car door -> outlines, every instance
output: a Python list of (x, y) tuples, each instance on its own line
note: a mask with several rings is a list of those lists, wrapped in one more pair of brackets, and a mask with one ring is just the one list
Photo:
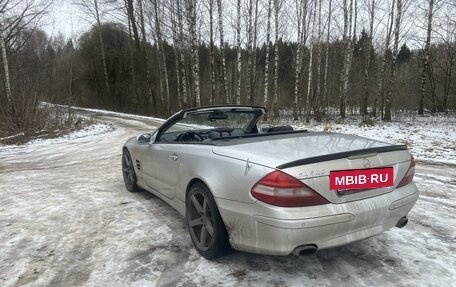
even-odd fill
[(175, 191), (178, 181), (178, 172), (179, 168), (181, 144), (154, 142), (156, 143), (150, 143), (147, 149), (142, 154), (141, 164), (142, 166), (142, 174), (144, 181), (148, 187), (153, 189), (170, 199), (173, 199), (175, 195)]

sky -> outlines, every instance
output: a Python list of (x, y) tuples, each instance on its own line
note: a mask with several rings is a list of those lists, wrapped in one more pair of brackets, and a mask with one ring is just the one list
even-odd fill
[(72, 4), (72, 0), (56, 0), (49, 14), (43, 22), (44, 22), (43, 28), (49, 35), (56, 36), (60, 33), (64, 35), (65, 38), (75, 38), (79, 37), (81, 33), (87, 30), (90, 25), (80, 17), (80, 13), (78, 7)]

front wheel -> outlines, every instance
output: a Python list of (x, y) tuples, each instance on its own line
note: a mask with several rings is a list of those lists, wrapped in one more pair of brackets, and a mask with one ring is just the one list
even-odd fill
[(122, 170), (124, 182), (126, 187), (128, 191), (133, 192), (137, 192), (139, 191), (139, 187), (137, 185), (137, 178), (135, 172), (133, 161), (130, 154), (128, 150), (124, 149), (123, 151), (122, 158)]
[(203, 183), (195, 183), (190, 189), (186, 199), (186, 218), (191, 238), (196, 249), (201, 255), (207, 259), (214, 259), (226, 254), (230, 249), (227, 232), (219, 213), (215, 202), (208, 188)]

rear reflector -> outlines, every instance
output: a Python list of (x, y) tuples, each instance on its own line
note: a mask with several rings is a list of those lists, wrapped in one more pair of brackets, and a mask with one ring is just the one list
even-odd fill
[(315, 191), (297, 179), (285, 173), (278, 170), (275, 170), (264, 177), (253, 186), (251, 190), (251, 193), (253, 197), (261, 201), (272, 205), (284, 207), (299, 207), (321, 205), (329, 203), (329, 202)]
[(406, 174), (397, 187), (401, 187), (411, 183), (413, 181), (415, 170), (416, 162), (413, 156), (411, 154), (411, 158), (410, 165)]

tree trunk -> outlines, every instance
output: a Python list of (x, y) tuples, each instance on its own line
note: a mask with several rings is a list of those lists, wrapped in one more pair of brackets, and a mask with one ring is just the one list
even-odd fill
[(363, 88), (363, 95), (361, 107), (361, 113), (364, 117), (368, 114), (368, 110), (369, 86), (369, 77), (370, 61), (370, 57), (373, 35), (373, 28), (375, 12), (375, 0), (371, 0), (371, 6), (369, 12), (369, 32), (367, 40), (365, 44), (365, 50), (364, 48), (366, 58), (365, 59), (364, 75)]
[(317, 45), (316, 58), (317, 62), (316, 63), (317, 67), (316, 76), (316, 90), (314, 104), (314, 113), (316, 118), (318, 119), (320, 118), (320, 114), (321, 92), (321, 34), (322, 36), (321, 27), (321, 0), (318, 0), (318, 6), (319, 4), (318, 13), (318, 24)]
[(302, 49), (305, 45), (305, 35), (304, 31), (306, 28), (307, 4), (307, 0), (302, 2), (296, 2), (297, 5), (296, 8), (298, 12), (297, 18), (298, 16), (297, 26), (298, 34), (297, 49), (295, 61), (295, 74), (294, 93), (293, 112), (293, 116), (294, 120), (298, 120), (299, 98), (300, 83), (301, 79), (302, 61)]
[[(383, 103), (383, 99), (385, 79), (384, 79), (386, 68), (387, 62), (386, 53), (390, 44), (391, 38), (392, 29), (393, 29), (395, 4), (395, 0), (393, 0), (392, 3), (391, 10), (388, 19), (387, 28), (387, 32), (384, 49), (382, 64), (380, 72), (377, 91), (373, 106), (373, 110), (372, 113), (373, 117), (377, 117), (377, 110), (379, 99), (380, 101), (381, 98)], [(381, 116), (383, 119), (383, 112), (381, 112)]]
[(17, 120), (17, 117), (15, 111), (12, 94), (10, 76), (9, 67), (4, 34), (3, 26), (1, 20), (0, 22), (0, 46), (3, 65), (4, 75), (4, 83), (6, 92), (5, 94), (7, 101), (7, 113), (12, 123), (15, 124)]
[(101, 29), (101, 22), (99, 14), (98, 4), (97, 0), (94, 0), (94, 6), (96, 15), (97, 27), (98, 34), (102, 60), (103, 70), (106, 90), (108, 97), (110, 93), (110, 88), (108, 75), (107, 70), (106, 58), (104, 46), (104, 42)]
[(180, 1), (176, 1), (177, 15), (177, 20), (179, 32), (179, 59), (181, 70), (180, 74), (181, 74), (182, 95), (182, 99), (181, 99), (183, 108), (186, 108), (188, 104), (188, 98), (187, 79), (187, 75), (185, 67), (185, 63), (184, 44), (183, 46), (184, 40), (184, 30), (182, 18), (182, 12), (180, 4)]
[(14, 108), (12, 97), (12, 94), (10, 81), (10, 77), (8, 61), (4, 33), (4, 28), (3, 23), (0, 19), (0, 43), (1, 55), (3, 64), (4, 76), (4, 83), (6, 92), (7, 108), (7, 112), (10, 118), (14, 123), (15, 119)]
[(305, 105), (306, 122), (310, 122), (311, 112), (311, 102), (313, 91), (313, 71), (314, 43), (315, 40), (314, 35), (315, 31), (316, 13), (316, 0), (314, 2), (314, 3), (312, 19), (312, 27), (310, 35), (309, 45), (310, 47), (310, 51), (308, 69), (308, 74), (307, 89)]
[(329, 0), (328, 19), (327, 36), (326, 43), (325, 60), (324, 81), (323, 91), (324, 95), (324, 101), (325, 103), (327, 109), (329, 105), (329, 100), (328, 79), (329, 62), (330, 44), (330, 38), (331, 24), (332, 4), (332, 0)]
[(148, 98), (149, 104), (152, 104), (152, 107), (155, 108), (157, 107), (156, 98), (154, 93), (153, 92), (152, 88), (150, 71), (149, 64), (149, 60), (147, 52), (147, 42), (145, 29), (144, 14), (142, 2), (144, 0), (138, 0), (139, 8), (140, 12), (141, 34), (142, 32), (142, 45), (141, 54), (144, 62), (146, 79)]
[(213, 16), (214, 0), (209, 0), (209, 13), (210, 21), (209, 19), (210, 29), (210, 69), (211, 87), (211, 91), (210, 100), (211, 104), (215, 104), (215, 94), (216, 90), (215, 77), (215, 68), (214, 49), (214, 45)]
[(223, 23), (223, 13), (222, 0), (217, 0), (218, 12), (218, 19), (220, 38), (220, 46), (221, 68), (221, 78), (220, 76), (222, 83), (221, 82), (222, 90), (222, 98), (224, 99), (225, 103), (230, 103), (229, 99), (227, 83), (227, 71), (226, 67), (225, 50)]
[(402, 5), (402, 0), (397, 0), (396, 5), (397, 3), (397, 10), (395, 22), (394, 40), (392, 54), (392, 59), (388, 89), (387, 95), (385, 99), (385, 105), (384, 120), (391, 121), (392, 96), (392, 90), (395, 83), (396, 68), (398, 51), (399, 37), (403, 6)]
[(425, 98), (426, 78), (427, 74), (429, 74), (429, 65), (430, 49), (430, 45), (432, 30), (433, 13), (434, 5), (434, 0), (429, 0), (429, 7), (427, 13), (428, 13), (427, 34), (425, 46), (424, 51), (423, 64), (421, 76), (421, 94), (419, 104), (418, 114), (420, 115), (424, 115), (424, 102)]
[[(247, 69), (247, 90), (248, 88), (247, 95), (247, 100), (246, 102), (251, 104), (252, 96), (251, 94), (253, 89), (252, 85), (252, 73), (253, 75), (252, 67), (252, 63), (254, 59), (251, 57), (252, 53), (253, 31), (253, 0), (249, 0), (248, 13), (248, 21), (247, 36), (248, 34), (247, 53), (248, 60)], [(257, 6), (258, 2), (259, 1), (255, 1)]]
[(195, 102), (196, 106), (201, 106), (200, 92), (199, 71), (199, 51), (196, 24), (197, 26), (196, 11), (196, 0), (189, 0), (189, 19), (190, 29), (191, 51), (192, 73), (193, 90)]
[(175, 63), (176, 79), (175, 77), (176, 83), (177, 100), (178, 108), (182, 110), (183, 104), (182, 106), (181, 87), (182, 89), (181, 80), (181, 76), (179, 64), (179, 48), (180, 50), (179, 44), (178, 29), (176, 21), (176, 14), (175, 5), (174, 7), (175, 2), (174, 1), (170, 3), (171, 26), (172, 31), (173, 47), (174, 57)]
[[(349, 30), (349, 11), (347, 3), (347, 0), (344, 0), (343, 3), (344, 23), (343, 34), (343, 38), (342, 43), (343, 41), (343, 64), (341, 74), (341, 80), (339, 102), (339, 111), (342, 118), (346, 118), (346, 97), (348, 88), (349, 72), (349, 65), (350, 61), (349, 56), (350, 45)], [(350, 18), (351, 20), (351, 15)], [(351, 27), (351, 22), (350, 25)]]
[(153, 3), (155, 23), (155, 32), (157, 40), (158, 49), (159, 61), (161, 61), (162, 73), (164, 74), (159, 77), (163, 76), (164, 85), (160, 84), (163, 89), (161, 91), (162, 94), (163, 92), (166, 94), (160, 96), (162, 106), (166, 106), (166, 111), (170, 114), (170, 100), (169, 85), (167, 68), (166, 61), (166, 57), (162, 38), (161, 29), (160, 17), (158, 7), (159, 5), (158, 0), (154, 0)]
[(233, 103), (240, 104), (241, 82), (241, 70), (242, 66), (241, 57), (241, 40), (240, 36), (241, 30), (241, 0), (237, 0), (237, 11), (236, 32), (236, 44), (237, 62), (236, 83), (235, 99), (234, 97), (233, 102)]
[(280, 97), (279, 94), (278, 77), (279, 79), (279, 14), (281, 6), (280, 0), (274, 0), (274, 6), (275, 14), (274, 12), (275, 30), (275, 41), (274, 64), (274, 83), (273, 106), (273, 113), (274, 117), (278, 117), (278, 106)]
[(269, 105), (270, 101), (268, 87), (269, 89), (269, 81), (270, 59), (270, 40), (271, 26), (272, 4), (272, 0), (268, 0), (268, 10), (267, 21), (266, 42), (266, 49), (265, 66), (264, 87), (264, 106), (270, 109)]
[[(140, 44), (139, 35), (136, 23), (133, 2), (133, 0), (126, 0), (127, 2), (127, 7), (128, 17), (130, 21), (132, 30), (133, 32), (136, 48), (137, 48), (139, 52), (140, 48)], [(140, 3), (140, 4), (142, 8), (142, 3)]]

